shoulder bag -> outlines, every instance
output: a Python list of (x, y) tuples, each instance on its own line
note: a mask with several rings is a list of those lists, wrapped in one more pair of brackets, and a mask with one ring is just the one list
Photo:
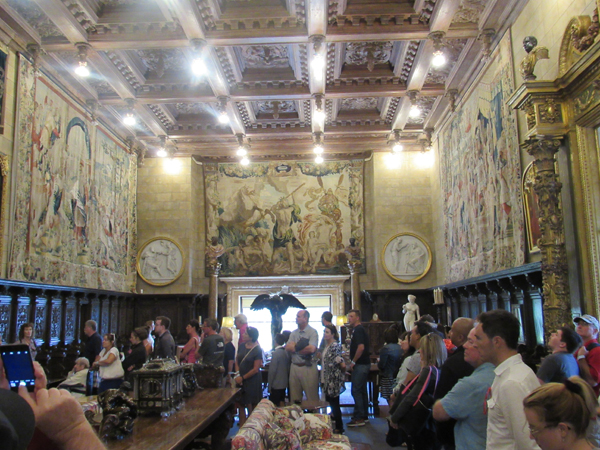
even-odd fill
[[(434, 366), (430, 366), (427, 378), (419, 394), (410, 411), (399, 420), (398, 427), (409, 437), (413, 437), (419, 434), (423, 429), (429, 420), (432, 414), (432, 408), (435, 401), (435, 390), (436, 390), (439, 377), (439, 369)], [(428, 389), (432, 374), (435, 370), (435, 385), (433, 394), (426, 393), (427, 388)]]

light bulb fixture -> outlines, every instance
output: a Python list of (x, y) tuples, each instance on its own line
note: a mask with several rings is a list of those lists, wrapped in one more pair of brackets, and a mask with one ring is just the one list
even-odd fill
[(74, 70), (75, 74), (81, 77), (87, 77), (90, 75), (90, 71), (88, 67), (87, 58), (87, 53), (89, 48), (90, 48), (89, 44), (85, 43), (77, 43), (76, 45), (78, 52), (78, 64)]
[(244, 157), (240, 160), (240, 164), (243, 166), (248, 166), (250, 162), (251, 161), (247, 158), (249, 157)]
[(432, 148), (432, 136), (434, 129), (432, 128), (426, 128), (424, 129), (425, 137), (422, 147), (422, 151), (427, 152), (431, 150)]
[(314, 120), (323, 127), (326, 117), (326, 113), (325, 113), (323, 104), (324, 96), (323, 94), (316, 94), (313, 96), (315, 100), (315, 105)]
[(392, 152), (393, 154), (397, 154), (403, 151), (403, 147), (400, 142), (401, 134), (401, 130), (395, 129), (397, 130), (393, 130), (393, 134), (391, 137), (391, 141), (390, 145), (392, 146)]
[(219, 114), (218, 119), (219, 123), (224, 124), (230, 123), (229, 122), (229, 117), (227, 113), (227, 103), (229, 99), (229, 98), (225, 96), (221, 96), (219, 97), (218, 98), (218, 106)]
[(313, 152), (317, 155), (321, 155), (324, 151), (322, 145), (318, 144), (314, 146)]
[(322, 73), (326, 63), (323, 48), (324, 50), (324, 45), (325, 37), (322, 35), (314, 35), (309, 38), (313, 44), (313, 56), (311, 62), (311, 66), (312, 70), (316, 73)]
[(439, 31), (434, 31), (427, 36), (433, 41), (434, 50), (433, 57), (431, 63), (434, 68), (439, 68), (446, 64), (446, 58), (443, 51), (444, 44), (443, 43), (443, 39), (445, 35), (445, 32)]
[(313, 133), (313, 138), (314, 146), (313, 151), (317, 156), (318, 157), (322, 155), (324, 151), (323, 146), (323, 133), (321, 132), (317, 132)]
[(411, 104), (409, 115), (410, 118), (416, 118), (420, 117), (421, 113), (421, 110), (417, 103), (417, 96), (419, 93), (419, 91), (413, 90), (407, 92), (407, 96), (409, 97)]
[(159, 136), (160, 143), (159, 144), (159, 148), (156, 153), (157, 157), (164, 158), (168, 156), (166, 141), (166, 136), (164, 135), (160, 135), (162, 136)]
[(194, 39), (190, 41), (193, 48), (193, 54), (194, 54), (191, 66), (192, 73), (197, 76), (204, 76), (207, 72), (207, 68), (204, 55), (207, 44), (205, 40), (199, 39)]
[(237, 151), (236, 153), (238, 157), (242, 157), (246, 156), (248, 152), (247, 151), (243, 146), (240, 146)]
[(316, 164), (320, 164), (324, 162), (324, 160), (322, 156), (321, 155), (317, 155), (314, 160)]
[(433, 54), (432, 64), (434, 68), (437, 68), (441, 67), (445, 65), (447, 61), (443, 51), (439, 50), (441, 51), (435, 51)]
[(127, 126), (132, 126), (136, 125), (137, 121), (133, 111), (134, 101), (134, 99), (130, 98), (126, 99), (125, 100), (125, 101), (127, 105), (127, 110), (123, 119), (123, 124)]

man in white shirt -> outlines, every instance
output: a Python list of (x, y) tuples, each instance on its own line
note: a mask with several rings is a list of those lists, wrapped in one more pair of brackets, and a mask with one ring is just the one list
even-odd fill
[(74, 396), (83, 396), (86, 392), (86, 382), (90, 364), (86, 357), (81, 357), (76, 360), (72, 371), (68, 373), (67, 379), (60, 384), (57, 388), (69, 390)]
[(485, 406), (488, 417), (486, 449), (491, 450), (539, 450), (537, 444), (530, 438), (522, 402), (524, 398), (540, 384), (535, 374), (522, 360), (521, 355), (517, 353), (518, 340), (520, 333), (520, 324), (517, 318), (509, 312), (504, 310), (494, 310), (481, 314), (477, 319), (474, 346), (480, 353), (482, 360), (491, 363), (495, 366), (495, 377)]

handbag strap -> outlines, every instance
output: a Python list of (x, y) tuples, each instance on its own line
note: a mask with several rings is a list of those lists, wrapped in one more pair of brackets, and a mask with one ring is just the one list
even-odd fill
[(418, 376), (415, 376), (404, 389), (402, 392), (402, 395), (404, 395), (416, 381), (418, 378)]
[(437, 367), (433, 366), (429, 366), (429, 370), (427, 378), (416, 400), (413, 405), (415, 407), (420, 400), (423, 394), (428, 387), (429, 386), (429, 382), (431, 375), (432, 369), (433, 367), (436, 371), (436, 381), (434, 389), (434, 394), (432, 395), (435, 395), (435, 390), (437, 389), (437, 385), (439, 377), (438, 375), (439, 373)]

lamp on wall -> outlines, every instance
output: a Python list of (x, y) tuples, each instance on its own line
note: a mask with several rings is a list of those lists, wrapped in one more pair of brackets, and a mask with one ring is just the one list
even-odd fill
[(345, 315), (337, 315), (339, 316), (335, 316), (335, 324), (337, 328), (344, 326), (348, 321), (347, 316)]
[(232, 328), (234, 325), (234, 317), (226, 316), (222, 318), (222, 325), (220, 326), (225, 327)]

